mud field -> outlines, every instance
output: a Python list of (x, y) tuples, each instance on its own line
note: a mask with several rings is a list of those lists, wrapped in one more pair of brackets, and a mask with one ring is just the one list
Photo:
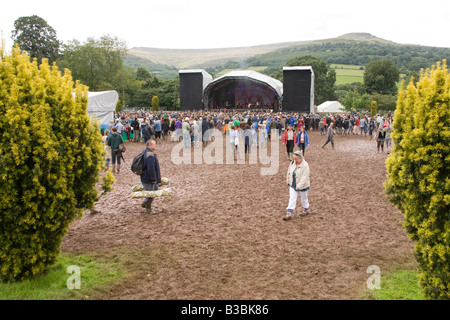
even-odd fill
[(280, 142), (279, 169), (276, 175), (260, 175), (261, 164), (247, 164), (177, 165), (171, 161), (171, 150), (178, 143), (158, 141), (157, 153), (163, 177), (169, 177), (173, 193), (172, 197), (158, 198), (153, 202), (153, 214), (149, 214), (140, 206), (141, 200), (131, 198), (131, 187), (141, 180), (128, 169), (133, 157), (145, 147), (143, 143), (127, 142), (128, 148), (124, 156), (127, 163), (116, 177), (115, 190), (101, 198), (94, 211), (73, 222), (62, 246), (63, 253), (82, 253), (112, 256), (127, 253), (136, 258), (128, 266), (130, 274), (125, 281), (98, 296), (103, 299), (230, 299), (359, 299), (370, 275), (366, 271), (369, 266), (376, 265), (383, 271), (411, 260), (413, 246), (401, 225), (403, 218), (402, 213), (386, 200), (382, 184), (386, 176), (385, 161), (388, 155), (377, 153), (376, 142), (360, 136), (335, 137), (336, 149), (332, 151), (330, 143), (325, 149), (320, 148), (326, 139), (317, 132), (310, 132), (310, 144), (305, 156), (311, 171), (311, 189), (308, 196), (312, 211), (308, 216), (300, 217), (299, 198), (293, 220), (283, 221), (289, 197), (286, 174), (289, 163), (284, 145)]

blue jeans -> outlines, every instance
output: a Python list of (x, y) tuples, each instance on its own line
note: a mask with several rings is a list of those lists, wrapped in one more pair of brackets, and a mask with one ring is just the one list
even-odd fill
[(115, 165), (117, 161), (118, 166), (119, 165), (121, 164), (121, 151), (120, 153), (119, 149), (115, 149), (117, 150), (111, 150), (111, 153), (112, 165)]

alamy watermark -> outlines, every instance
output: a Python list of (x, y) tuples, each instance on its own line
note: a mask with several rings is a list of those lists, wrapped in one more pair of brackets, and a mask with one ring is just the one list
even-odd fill
[(376, 289), (381, 289), (381, 271), (379, 267), (375, 265), (372, 265), (367, 268), (366, 273), (368, 273), (372, 274), (367, 280), (367, 288), (371, 290)]
[(67, 280), (66, 283), (67, 287), (69, 290), (78, 289), (78, 290), (81, 289), (81, 272), (80, 267), (73, 265), (72, 265), (67, 268), (67, 273), (72, 274)]
[[(193, 154), (193, 164), (224, 164), (224, 144), (225, 146), (225, 164), (235, 164), (235, 157), (237, 165), (246, 164), (246, 160), (245, 150), (247, 141), (248, 159), (249, 165), (257, 165), (259, 159), (259, 164), (262, 165), (260, 171), (261, 175), (274, 175), (278, 173), (279, 165), (279, 135), (278, 130), (272, 130), (270, 137), (270, 155), (269, 152), (268, 134), (264, 131), (258, 133), (254, 130), (246, 130), (228, 131), (225, 135), (215, 129), (208, 129), (204, 134), (199, 130), (194, 130), (193, 135), (183, 132), (181, 128), (172, 133), (182, 140), (172, 148), (171, 155), (172, 162), (177, 165), (192, 163), (192, 152)], [(207, 141), (208, 144), (203, 148), (203, 141)]]

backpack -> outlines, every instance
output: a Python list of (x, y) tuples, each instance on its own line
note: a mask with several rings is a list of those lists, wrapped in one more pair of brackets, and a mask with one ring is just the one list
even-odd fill
[[(145, 164), (146, 152), (144, 149), (144, 151), (137, 155), (133, 160), (131, 166), (131, 171), (136, 174), (138, 175), (142, 175), (144, 173), (145, 169)], [(153, 153), (149, 154), (152, 155), (152, 154)]]

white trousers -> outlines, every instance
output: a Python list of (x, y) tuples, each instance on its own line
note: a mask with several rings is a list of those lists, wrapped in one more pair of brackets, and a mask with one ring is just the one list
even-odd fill
[(289, 204), (287, 208), (287, 214), (288, 216), (292, 215), (292, 214), (296, 207), (298, 195), (301, 199), (302, 208), (303, 206), (304, 211), (308, 209), (309, 209), (309, 204), (307, 195), (309, 191), (297, 191), (293, 188), (291, 187), (289, 188), (290, 192)]

